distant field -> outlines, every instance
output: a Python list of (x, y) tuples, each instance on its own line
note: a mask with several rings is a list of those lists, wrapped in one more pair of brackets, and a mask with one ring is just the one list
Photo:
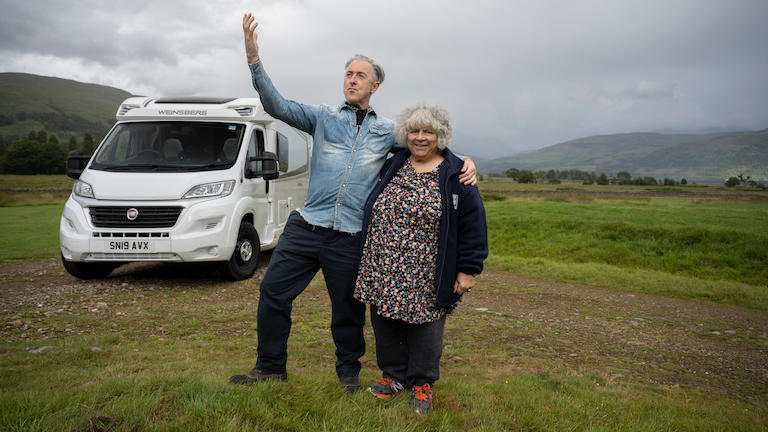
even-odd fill
[(64, 175), (16, 175), (0, 174), (0, 190), (7, 189), (62, 189), (71, 190), (74, 180)]
[(722, 184), (693, 184), (672, 186), (654, 185), (641, 186), (629, 185), (585, 185), (580, 182), (572, 181), (564, 181), (560, 184), (539, 183), (535, 184), (524, 184), (518, 183), (508, 178), (490, 177), (486, 176), (483, 181), (478, 184), (481, 191), (503, 191), (526, 192), (544, 191), (549, 192), (575, 192), (624, 193), (676, 194), (690, 194), (694, 195), (705, 194), (714, 194), (719, 195), (723, 194), (738, 195), (748, 194), (749, 196), (760, 197), (768, 200), (768, 190), (762, 190), (752, 187), (727, 187)]

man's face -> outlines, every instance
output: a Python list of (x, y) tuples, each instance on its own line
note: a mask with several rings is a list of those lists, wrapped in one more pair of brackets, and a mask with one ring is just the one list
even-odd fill
[(357, 60), (352, 62), (346, 70), (344, 81), (344, 94), (347, 102), (362, 109), (367, 109), (368, 107), (371, 95), (378, 89), (379, 83), (374, 81), (374, 75), (373, 66), (368, 62), (361, 60)]

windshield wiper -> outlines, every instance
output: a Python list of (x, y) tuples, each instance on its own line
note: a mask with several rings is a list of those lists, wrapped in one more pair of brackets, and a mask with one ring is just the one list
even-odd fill
[(206, 170), (213, 169), (226, 166), (229, 166), (233, 164), (233, 162), (220, 162), (218, 163), (214, 163), (194, 165), (186, 165), (179, 167), (187, 170)]
[(130, 171), (136, 169), (151, 169), (155, 170), (160, 169), (171, 169), (175, 170), (184, 169), (187, 167), (181, 167), (177, 165), (167, 164), (140, 164), (132, 163), (134, 164), (114, 165), (106, 165), (99, 167), (104, 170), (111, 171)]

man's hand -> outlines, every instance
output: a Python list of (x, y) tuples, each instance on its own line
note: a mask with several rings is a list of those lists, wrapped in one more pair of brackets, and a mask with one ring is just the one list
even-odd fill
[(259, 24), (255, 21), (255, 17), (250, 13), (246, 13), (243, 18), (243, 30), (244, 34), (246, 55), (248, 64), (253, 64), (259, 61), (259, 50), (257, 42), (258, 34), (257, 36), (256, 29)]
[(470, 291), (475, 285), (475, 277), (471, 275), (459, 272), (454, 286), (454, 293), (460, 294), (464, 294)]
[(464, 161), (464, 164), (461, 170), (461, 173), (459, 177), (459, 181), (464, 184), (474, 186), (477, 184), (476, 167), (474, 163), (471, 158), (467, 157)]

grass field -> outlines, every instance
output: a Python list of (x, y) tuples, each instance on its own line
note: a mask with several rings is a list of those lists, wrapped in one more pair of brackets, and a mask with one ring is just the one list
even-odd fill
[(20, 175), (0, 174), (0, 190), (5, 189), (60, 189), (71, 190), (74, 180), (64, 175)]
[(583, 282), (624, 290), (655, 293), (680, 297), (701, 298), (755, 308), (768, 312), (768, 203), (753, 203), (718, 201), (694, 201), (666, 198), (653, 199), (576, 202), (553, 200), (535, 201), (527, 200), (486, 203), (491, 251), (489, 265), (540, 277)]
[[(3, 318), (22, 320), (27, 328), (4, 328), (0, 356), (0, 429), (12, 431), (63, 430), (372, 430), (445, 430), (740, 431), (759, 430), (768, 425), (768, 417), (760, 385), (738, 371), (758, 367), (760, 356), (721, 358), (711, 352), (721, 352), (765, 349), (766, 337), (730, 322), (739, 335), (715, 338), (698, 327), (701, 322), (725, 332), (714, 309), (696, 307), (673, 318), (663, 311), (687, 307), (682, 301), (662, 301), (570, 286), (563, 290), (492, 271), (481, 278), (478, 295), (470, 297), (447, 322), (441, 378), (435, 390), (435, 413), (421, 417), (411, 411), (406, 394), (384, 402), (364, 393), (348, 396), (338, 389), (333, 370), (333, 346), (328, 328), (330, 304), (319, 276), (294, 304), (288, 381), (241, 388), (227, 384), (227, 376), (249, 370), (255, 357), (255, 331), (256, 281), (224, 283), (202, 269), (153, 267), (114, 275), (109, 282), (61, 283), (39, 294), (14, 296), (14, 310)], [(376, 376), (372, 329), (366, 328), (367, 352), (363, 359), (362, 381), (369, 384)], [(47, 285), (49, 281), (36, 270), (25, 275)], [(28, 348), (51, 347), (41, 354), (32, 355)], [(632, 325), (621, 314), (635, 317)], [(728, 316), (739, 311), (723, 310)]]
[(0, 249), (0, 262), (13, 259), (57, 257), (59, 253), (59, 241), (58, 236), (60, 219), (63, 207), (63, 203), (5, 207), (0, 207), (0, 244), (4, 245)]
[[(255, 358), (255, 310), (258, 300), (258, 279), (226, 284), (208, 266), (129, 266), (104, 281), (73, 280), (58, 264), (58, 220), (63, 201), (54, 204), (33, 194), (0, 208), (0, 319), (0, 431), (168, 430), (324, 430), (725, 431), (767, 430), (768, 426), (768, 370), (764, 361), (768, 352), (768, 200), (735, 198), (690, 199), (627, 196), (513, 195), (486, 202), (491, 254), (477, 287), (448, 320), (440, 379), (435, 388), (435, 412), (421, 417), (410, 411), (407, 394), (382, 402), (365, 393), (348, 396), (339, 390), (333, 373), (334, 349), (329, 330), (330, 304), (320, 275), (295, 302), (289, 352), (289, 381), (239, 388), (225, 382), (230, 374), (247, 372)], [(377, 377), (373, 336), (368, 325), (361, 378), (365, 384)], [(0, 179), (6, 189), (20, 179)], [(52, 184), (61, 179), (49, 178), (39, 184)], [(48, 346), (40, 355), (29, 350)]]
[(533, 192), (539, 191), (548, 192), (561, 192), (628, 193), (632, 194), (641, 193), (675, 195), (681, 194), (696, 195), (704, 194), (709, 195), (745, 195), (768, 199), (768, 191), (752, 187), (727, 187), (722, 184), (692, 184), (672, 186), (652, 185), (585, 185), (580, 182), (572, 181), (564, 181), (560, 184), (541, 183), (537, 184), (524, 184), (518, 183), (508, 178), (492, 177), (486, 177), (479, 185), (480, 189), (488, 191)]

